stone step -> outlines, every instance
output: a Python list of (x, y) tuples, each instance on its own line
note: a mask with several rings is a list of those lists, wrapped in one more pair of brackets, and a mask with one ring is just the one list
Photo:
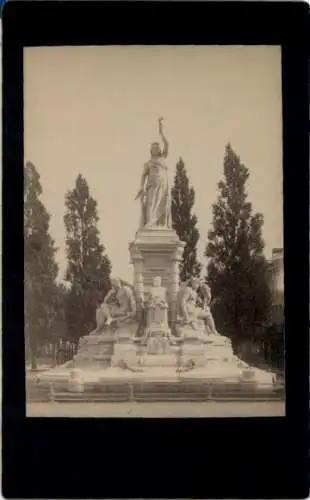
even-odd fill
[(285, 398), (281, 395), (272, 394), (258, 395), (247, 393), (235, 395), (223, 394), (190, 393), (186, 392), (180, 393), (154, 393), (146, 391), (144, 392), (128, 392), (105, 394), (107, 393), (85, 393), (81, 394), (65, 392), (61, 393), (55, 393), (53, 399), (46, 397), (36, 397), (28, 398), (28, 401), (47, 402), (54, 402), (58, 403), (65, 402), (79, 402), (83, 403), (92, 402), (126, 402), (130, 401), (141, 402), (153, 402), (176, 401), (181, 402), (202, 401), (221, 401), (225, 402), (230, 401), (235, 402), (250, 401), (248, 403), (260, 401), (284, 401)]
[(118, 393), (106, 394), (98, 393), (100, 394), (94, 393), (86, 393), (81, 394), (75, 393), (55, 393), (55, 402), (82, 402), (86, 401), (97, 402), (95, 401), (102, 402), (126, 402), (129, 400), (129, 396), (127, 392), (125, 393)]
[(283, 400), (285, 397), (285, 392), (283, 387), (277, 388), (254, 388), (250, 384), (244, 383), (227, 383), (221, 382), (205, 383), (190, 381), (192, 382), (138, 382), (126, 383), (114, 382), (96, 384), (91, 387), (86, 385), (84, 392), (78, 393), (70, 392), (57, 384), (53, 384), (53, 392), (50, 388), (34, 386), (32, 389), (27, 391), (27, 400), (32, 401), (70, 400), (81, 401), (87, 400), (92, 401), (112, 401), (148, 398), (158, 400), (164, 400), (171, 398), (180, 398), (187, 401), (195, 399), (234, 400)]

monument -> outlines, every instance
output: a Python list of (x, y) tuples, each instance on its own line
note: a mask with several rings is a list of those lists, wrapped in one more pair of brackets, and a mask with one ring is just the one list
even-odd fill
[(111, 385), (116, 389), (121, 384), (138, 384), (150, 387), (160, 381), (168, 386), (171, 390), (183, 382), (201, 384), (216, 384), (224, 386), (231, 384), (252, 383), (254, 387), (264, 386), (272, 388), (272, 374), (258, 369), (252, 369), (233, 355), (231, 341), (217, 332), (211, 310), (211, 292), (207, 284), (198, 278), (192, 277), (180, 286), (179, 279), (179, 265), (182, 259), (184, 246), (173, 229), (171, 217), (171, 191), (168, 180), (168, 168), (166, 162), (168, 154), (168, 142), (163, 132), (162, 117), (159, 122), (159, 133), (163, 143), (163, 149), (158, 142), (151, 144), (150, 159), (144, 165), (139, 190), (136, 198), (141, 204), (141, 213), (139, 229), (129, 247), (134, 273), (133, 286), (121, 279), (115, 277), (111, 281), (111, 289), (96, 312), (96, 328), (80, 340), (78, 352), (74, 360), (60, 367), (46, 371), (38, 379), (43, 383), (53, 383), (60, 388), (76, 393), (91, 390), (100, 390)]
[(136, 197), (141, 202), (141, 210), (140, 225), (134, 240), (130, 243), (129, 248), (134, 271), (134, 286), (137, 298), (137, 307), (140, 312), (142, 303), (147, 299), (154, 277), (160, 277), (163, 285), (167, 289), (168, 313), (168, 319), (170, 326), (174, 330), (177, 312), (177, 297), (179, 286), (179, 265), (183, 257), (184, 242), (180, 241), (176, 233), (172, 228), (171, 205), (171, 191), (168, 180), (168, 168), (166, 162), (169, 147), (168, 142), (163, 132), (162, 118), (159, 118), (159, 133), (163, 141), (163, 149), (160, 148), (160, 144), (156, 142), (152, 143), (150, 152), (151, 156), (150, 160), (145, 163), (141, 178), (140, 189)]

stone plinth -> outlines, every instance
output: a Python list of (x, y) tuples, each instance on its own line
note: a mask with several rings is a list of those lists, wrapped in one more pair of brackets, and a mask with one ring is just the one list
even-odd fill
[(204, 342), (206, 337), (203, 328), (197, 330), (188, 325), (180, 326), (182, 325), (178, 324), (176, 330), (180, 344), (179, 363), (180, 366), (185, 366), (189, 363), (192, 363), (196, 366), (205, 366), (205, 351), (206, 351)]
[(123, 325), (122, 329), (117, 332), (117, 340), (114, 346), (114, 351), (111, 362), (111, 366), (117, 366), (121, 362), (125, 361), (135, 366), (137, 363), (137, 358), (136, 347), (133, 341), (133, 339), (137, 330), (137, 323), (132, 323), (130, 329), (129, 324), (126, 329)]
[(116, 340), (115, 336), (109, 331), (103, 334), (94, 334), (86, 336), (80, 339), (78, 352), (74, 359), (74, 364), (76, 368), (94, 367), (101, 368), (106, 368), (110, 366), (112, 357), (114, 353), (114, 347)]
[(134, 286), (137, 299), (137, 306), (139, 310), (143, 301), (148, 299), (148, 292), (152, 285), (153, 278), (158, 276), (162, 278), (162, 284), (167, 290), (167, 297), (169, 308), (169, 322), (173, 326), (176, 319), (177, 307), (177, 295), (179, 288), (179, 265), (183, 255), (184, 243), (180, 241), (175, 231), (171, 229), (163, 228), (154, 228), (137, 231), (135, 240), (131, 242), (129, 247), (132, 263), (134, 267)]
[(188, 325), (182, 326), (178, 325), (178, 330), (180, 346), (180, 354), (181, 366), (190, 363), (198, 367), (206, 367), (215, 364), (225, 367), (226, 362), (236, 364), (230, 340), (223, 336), (207, 334), (202, 330), (196, 330)]
[(234, 357), (233, 350), (231, 345), (231, 341), (227, 338), (223, 336), (219, 335), (207, 335), (205, 341), (205, 356), (207, 363), (212, 361), (224, 363), (231, 361)]
[(180, 366), (185, 366), (189, 363), (193, 363), (193, 366), (205, 366), (206, 360), (205, 358), (206, 350), (203, 336), (197, 332), (196, 338), (193, 331), (191, 334), (181, 340), (180, 349), (180, 360), (179, 362)]
[[(137, 332), (138, 326), (138, 322), (133, 319), (127, 321), (120, 324), (114, 330), (113, 326), (107, 327), (107, 332), (110, 332), (110, 336), (113, 336), (114, 340), (113, 349), (111, 356), (110, 365), (113, 366), (117, 366), (121, 362), (125, 360), (131, 364), (136, 365), (137, 361), (136, 351), (136, 347), (133, 340)], [(106, 332), (102, 335), (105, 336)]]

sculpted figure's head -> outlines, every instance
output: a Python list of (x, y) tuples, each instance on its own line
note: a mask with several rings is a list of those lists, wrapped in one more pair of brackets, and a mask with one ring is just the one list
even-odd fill
[(153, 286), (156, 287), (161, 287), (162, 283), (162, 281), (161, 277), (154, 277), (153, 280)]
[(199, 286), (200, 288), (200, 284), (201, 284), (199, 279), (197, 278), (192, 277), (190, 280), (190, 283), (189, 283), (194, 290), (198, 290)]
[(161, 152), (160, 144), (157, 142), (153, 142), (151, 145), (151, 151), (150, 149), (151, 157), (160, 157), (162, 153)]
[(206, 283), (202, 283), (200, 287), (203, 294), (208, 294), (206, 293), (210, 292), (210, 288)]
[(111, 285), (113, 289), (117, 290), (121, 288), (121, 280), (118, 278), (112, 278), (111, 281)]

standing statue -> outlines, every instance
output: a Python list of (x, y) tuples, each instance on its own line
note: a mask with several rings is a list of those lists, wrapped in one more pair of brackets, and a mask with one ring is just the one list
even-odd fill
[(96, 334), (101, 333), (104, 327), (113, 324), (119, 324), (135, 318), (136, 314), (136, 303), (133, 289), (129, 284), (119, 279), (111, 279), (111, 283), (112, 287), (105, 297), (103, 303), (97, 308), (96, 315), (97, 328), (91, 333)]
[(135, 199), (141, 199), (141, 215), (140, 228), (164, 227), (168, 228), (172, 228), (171, 215), (171, 196), (168, 178), (168, 168), (165, 160), (168, 155), (168, 143), (163, 133), (163, 128), (162, 124), (163, 118), (158, 119), (159, 127), (159, 134), (163, 142), (163, 149), (161, 150), (160, 144), (156, 142), (152, 143), (150, 152), (151, 156), (150, 160), (145, 164), (141, 179), (140, 189)]
[[(199, 302), (198, 289), (203, 286), (199, 278), (192, 277), (182, 285), (179, 292), (178, 301), (178, 311), (181, 324), (190, 326), (195, 330), (200, 330), (202, 326), (204, 330), (204, 321), (211, 329), (213, 334), (217, 334), (209, 306), (209, 297), (211, 300), (211, 294), (208, 295), (205, 287), (204, 292), (204, 300), (202, 304), (200, 300)], [(200, 305), (196, 305), (200, 303)]]

